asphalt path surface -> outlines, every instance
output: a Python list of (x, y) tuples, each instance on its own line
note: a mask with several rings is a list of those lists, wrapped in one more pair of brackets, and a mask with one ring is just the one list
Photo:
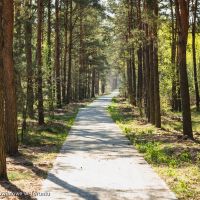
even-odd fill
[(110, 95), (100, 97), (88, 106), (80, 110), (73, 126), (66, 141), (63, 146), (60, 153), (55, 161), (53, 168), (49, 173), (47, 178), (43, 183), (41, 192), (45, 195), (46, 191), (51, 196), (44, 196), (37, 198), (41, 200), (45, 199), (60, 200), (172, 200), (176, 199), (175, 195), (169, 189), (163, 180), (159, 177), (130, 143), (116, 124), (112, 120), (107, 111), (107, 107), (110, 105), (112, 98), (119, 93), (114, 92)]

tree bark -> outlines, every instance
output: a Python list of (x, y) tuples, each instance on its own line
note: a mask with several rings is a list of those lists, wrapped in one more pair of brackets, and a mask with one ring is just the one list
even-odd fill
[(57, 0), (55, 1), (55, 5), (56, 13), (55, 11), (56, 16), (55, 27), (55, 62), (56, 78), (56, 89), (57, 103), (57, 107), (60, 108), (62, 107), (61, 94), (61, 80), (60, 59), (60, 29), (59, 25), (60, 21), (59, 12), (59, 0)]
[(187, 137), (193, 138), (192, 125), (191, 118), (190, 99), (189, 90), (188, 79), (187, 70), (186, 53), (186, 49), (188, 36), (189, 22), (189, 0), (176, 0), (176, 5), (178, 14), (177, 17), (179, 30), (178, 32), (179, 36), (178, 40), (179, 52), (179, 62), (180, 82), (180, 86), (181, 96), (182, 106), (183, 126), (183, 134), (189, 136)]
[(23, 25), (22, 20), (24, 20), (24, 18), (22, 10), (22, 1), (14, 1), (14, 28), (15, 26), (14, 37), (15, 39), (13, 45), (13, 56), (15, 68), (15, 73), (16, 91), (17, 105), (17, 110), (18, 112), (22, 112), (23, 110), (24, 101), (25, 101), (22, 85), (21, 73), (23, 60), (24, 49), (23, 34), (23, 30), (24, 32), (22, 25)]
[[(148, 122), (150, 122), (150, 92), (149, 88), (150, 78), (150, 69), (149, 65), (150, 59), (150, 46), (147, 42), (147, 41), (145, 42), (148, 44), (144, 44), (145, 58), (145, 87), (146, 85), (145, 90), (145, 101), (146, 109), (145, 109), (147, 120), (148, 118)], [(145, 30), (147, 39), (149, 36), (149, 29), (148, 24), (145, 24)]]
[(154, 47), (153, 43), (153, 39), (151, 37), (150, 42), (150, 46), (149, 51), (150, 49), (149, 53), (150, 51), (149, 58), (150, 58), (149, 61), (149, 65), (150, 71), (149, 69), (150, 74), (149, 91), (150, 97), (149, 95), (149, 99), (150, 105), (149, 103), (150, 109), (150, 122), (153, 124), (155, 124), (155, 103), (154, 98), (155, 100), (154, 83), (154, 77), (155, 79), (154, 74), (154, 51), (153, 47)]
[(175, 19), (173, 6), (174, 4), (173, 5), (173, 0), (170, 0), (171, 17), (171, 57), (172, 73), (172, 104), (171, 102), (172, 107), (172, 111), (176, 111), (176, 106), (177, 98), (176, 89), (177, 91), (176, 82), (177, 82), (176, 79), (177, 79), (176, 74), (176, 32)]
[(5, 123), (4, 118), (5, 120), (5, 115), (4, 98), (4, 87), (3, 82), (4, 84), (3, 75), (3, 37), (2, 16), (3, 4), (3, 0), (0, 0), (0, 112), (1, 110), (0, 115), (0, 179), (7, 180), (7, 176), (6, 161), (6, 155), (5, 138), (5, 131), (4, 127)]
[(34, 110), (33, 106), (34, 104), (34, 100), (33, 81), (33, 74), (32, 55), (32, 14), (31, 12), (32, 0), (26, 0), (26, 14), (28, 18), (25, 22), (24, 28), (25, 30), (25, 42), (26, 60), (27, 79), (27, 112), (29, 117), (33, 119), (34, 117)]
[[(160, 102), (160, 96), (159, 79), (158, 61), (158, 40), (157, 25), (157, 21), (155, 21), (154, 24), (154, 73), (153, 71), (154, 77), (154, 94), (155, 118), (155, 124), (157, 128), (161, 128), (161, 119)], [(154, 13), (157, 20), (158, 17), (158, 4), (157, 0), (154, 0)]]
[(135, 99), (136, 95), (135, 90), (136, 82), (135, 71), (134, 54), (134, 49), (130, 41), (130, 40), (132, 36), (131, 31), (133, 27), (132, 22), (133, 22), (132, 17), (132, 0), (127, 0), (127, 7), (128, 11), (127, 16), (127, 29), (126, 42), (128, 47), (127, 50), (128, 55), (127, 60), (127, 88), (128, 92), (129, 100), (132, 105), (136, 105), (136, 101)]
[(42, 0), (38, 0), (37, 3), (37, 15), (38, 19), (37, 34), (37, 75), (38, 99), (38, 121), (39, 125), (43, 125), (44, 123), (44, 115), (43, 98), (43, 86), (42, 69), (42, 26), (43, 8), (43, 2)]
[(49, 87), (48, 88), (48, 95), (49, 99), (48, 104), (50, 112), (51, 110), (52, 112), (54, 108), (54, 104), (53, 89), (53, 76), (52, 63), (51, 59), (52, 53), (51, 47), (52, 48), (51, 36), (52, 32), (52, 24), (51, 20), (52, 16), (52, 5), (51, 7), (52, 0), (48, 0), (48, 17), (47, 38), (47, 47), (48, 45), (47, 59), (48, 73), (47, 82)]
[(197, 70), (196, 53), (196, 28), (197, 12), (197, 0), (193, 0), (192, 4), (193, 8), (193, 13), (192, 30), (192, 46), (193, 58), (193, 62), (194, 78), (195, 93), (196, 97), (196, 110), (199, 111), (199, 103), (200, 99), (199, 94), (199, 90), (197, 74)]
[(66, 100), (66, 95), (67, 79), (67, 67), (68, 51), (68, 16), (69, 12), (68, 14), (69, 6), (69, 0), (66, 0), (65, 3), (65, 29), (64, 27), (65, 33), (64, 37), (65, 41), (64, 54), (64, 59), (63, 74), (63, 80), (62, 91), (63, 101), (65, 104)]
[(72, 86), (72, 71), (71, 73), (72, 69), (72, 56), (73, 40), (73, 26), (72, 22), (73, 8), (73, 4), (72, 0), (70, 0), (69, 7), (70, 10), (69, 15), (70, 15), (69, 18), (69, 51), (68, 49), (69, 53), (69, 58), (68, 62), (69, 60), (68, 67), (68, 74), (67, 91), (67, 96), (66, 103), (69, 104), (71, 100)]
[(13, 29), (14, 13), (13, 0), (4, 0), (3, 3), (3, 12), (2, 10), (4, 22), (3, 23), (3, 36), (4, 34), (3, 41), (4, 45), (3, 50), (3, 59), (4, 73), (5, 101), (5, 112), (6, 132), (6, 143), (7, 153), (10, 155), (14, 155), (18, 153), (18, 148), (17, 127), (17, 115), (16, 94), (15, 81), (14, 76), (13, 55)]
[(96, 75), (96, 71), (94, 66), (92, 66), (92, 82), (91, 95), (92, 98), (95, 98), (95, 85)]
[[(137, 50), (138, 64), (138, 75), (137, 92), (137, 103), (140, 110), (140, 114), (142, 117), (142, 104), (143, 88), (143, 58), (142, 49), (142, 45), (140, 45), (138, 51)], [(138, 28), (141, 32), (142, 30), (141, 13), (141, 0), (138, 0), (137, 3), (137, 12)]]
[(80, 43), (79, 60), (79, 99), (82, 100), (84, 99), (84, 46), (83, 42), (84, 38), (83, 23), (83, 16), (84, 8), (81, 4), (80, 7)]
[(134, 46), (133, 44), (130, 51), (131, 61), (131, 70), (132, 74), (131, 75), (132, 79), (131, 77), (132, 81), (132, 103), (135, 107), (136, 105), (136, 95), (137, 97), (136, 92), (136, 87), (137, 89), (136, 81), (137, 83), (136, 76), (135, 61), (135, 51)]

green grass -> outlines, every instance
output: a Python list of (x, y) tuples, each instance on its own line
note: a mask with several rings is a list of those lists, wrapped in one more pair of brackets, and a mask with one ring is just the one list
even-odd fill
[(53, 115), (47, 116), (45, 118), (45, 125), (41, 126), (37, 126), (37, 121), (28, 119), (27, 122), (28, 126), (27, 127), (26, 133), (24, 134), (24, 138), (22, 142), (21, 137), (21, 129), (19, 129), (19, 138), (20, 142), (24, 145), (35, 147), (38, 147), (46, 145), (55, 145), (57, 148), (56, 152), (57, 150), (58, 152), (64, 141), (65, 141), (69, 131), (74, 122), (75, 117), (78, 112), (79, 106), (75, 106), (70, 112), (64, 109), (58, 112)]
[(69, 130), (73, 124), (75, 116), (75, 115), (64, 122), (61, 120), (66, 120), (61, 118), (55, 122), (51, 121), (47, 122), (44, 126), (38, 127), (37, 126), (33, 127), (29, 127), (27, 132), (24, 138), (23, 144), (29, 146), (34, 146), (51, 145), (55, 145), (58, 147), (58, 151), (62, 145), (66, 138)]
[(30, 180), (31, 176), (29, 172), (17, 171), (10, 171), (8, 174), (8, 178), (10, 181), (14, 181), (25, 180), (23, 179), (27, 180)]
[[(146, 122), (147, 121), (139, 116), (139, 111), (137, 108), (133, 108), (126, 100), (118, 98), (114, 98), (112, 104), (108, 109), (113, 119), (123, 131), (126, 136), (143, 156), (148, 163), (151, 164), (154, 169), (167, 183), (176, 194), (179, 199), (200, 199), (200, 152), (200, 145), (190, 140), (185, 141), (179, 138), (181, 135), (182, 125), (180, 120), (181, 114), (179, 113), (167, 113), (162, 120), (163, 122), (162, 129), (158, 129)], [(194, 138), (198, 139), (198, 132), (200, 132), (200, 114), (193, 110), (192, 115), (194, 130), (197, 132)]]

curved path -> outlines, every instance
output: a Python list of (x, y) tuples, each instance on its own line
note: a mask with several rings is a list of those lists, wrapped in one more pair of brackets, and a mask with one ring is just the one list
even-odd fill
[(112, 97), (118, 94), (115, 92), (110, 95), (101, 97), (85, 108), (80, 110), (75, 122), (63, 147), (54, 164), (53, 169), (49, 172), (48, 177), (43, 183), (42, 192), (50, 192), (50, 196), (38, 198), (39, 199), (66, 200), (159, 200), (172, 200), (176, 199), (175, 195), (171, 192), (165, 184), (140, 155), (123, 135), (121, 131), (111, 118), (107, 113), (106, 108), (111, 102)]

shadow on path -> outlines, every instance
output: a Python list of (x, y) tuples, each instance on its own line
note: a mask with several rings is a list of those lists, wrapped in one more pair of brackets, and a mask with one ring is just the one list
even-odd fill
[(99, 198), (94, 194), (92, 194), (83, 190), (68, 183), (60, 179), (53, 174), (51, 173), (50, 172), (47, 179), (56, 184), (69, 191), (70, 192), (78, 195), (86, 200), (99, 200)]
[[(78, 195), (86, 200), (99, 200), (99, 198), (95, 195), (85, 191), (66, 182), (58, 178), (58, 177), (51, 173), (48, 173), (48, 179), (47, 176), (47, 171), (44, 170), (40, 168), (35, 165), (30, 161), (24, 158), (23, 159), (23, 163), (25, 163), (28, 165), (23, 165), (22, 163), (22, 166), (27, 168), (29, 169), (39, 177), (46, 179), (65, 189), (69, 192), (73, 193)], [(0, 182), (1, 187), (2, 186), (14, 194), (18, 194), (18, 198), (21, 200), (34, 200), (37, 198), (34, 198), (27, 194), (15, 185), (10, 182), (6, 181), (7, 182)]]

